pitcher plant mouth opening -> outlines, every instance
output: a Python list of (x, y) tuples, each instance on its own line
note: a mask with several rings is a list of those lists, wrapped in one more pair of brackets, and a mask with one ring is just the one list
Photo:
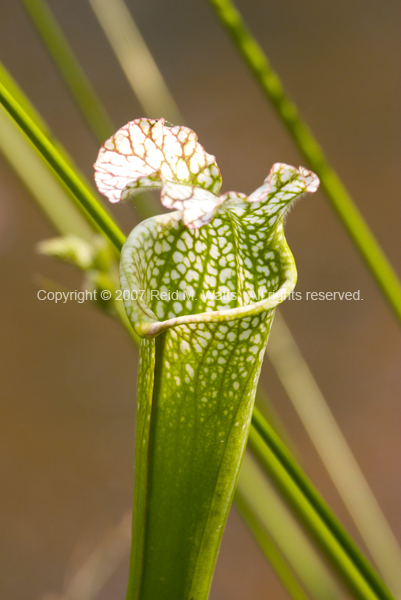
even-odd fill
[(126, 199), (145, 189), (160, 189), (161, 204), (179, 211), (149, 219), (134, 229), (123, 248), (121, 262), (121, 286), (124, 293), (126, 311), (135, 330), (139, 336), (154, 337), (164, 330), (184, 324), (219, 321), (229, 321), (274, 308), (290, 294), (296, 283), (296, 271), (292, 256), (285, 241), (282, 224), (288, 209), (302, 193), (316, 191), (319, 181), (316, 175), (302, 167), (298, 169), (283, 163), (275, 163), (262, 186), (248, 196), (239, 192), (228, 192), (218, 196), (222, 181), (215, 157), (205, 152), (193, 131), (183, 126), (166, 126), (164, 120), (138, 119), (123, 127), (102, 146), (95, 164), (95, 179), (100, 191), (113, 202)]
[[(239, 289), (232, 283), (233, 279), (240, 279), (242, 274), (239, 268), (241, 257), (225, 251), (215, 241), (215, 233), (224, 226), (223, 221), (230, 223), (233, 218), (217, 215), (209, 226), (186, 233), (179, 211), (145, 220), (131, 232), (122, 250), (120, 268), (120, 281), (128, 316), (137, 334), (146, 337), (153, 337), (167, 329), (184, 324), (220, 321), (231, 321), (274, 308), (288, 297), (296, 285), (297, 273), (293, 257), (285, 239), (282, 222), (272, 229), (263, 250), (270, 266), (264, 268), (269, 272), (274, 270), (278, 273), (267, 285), (251, 281), (247, 289)], [(192, 269), (190, 258), (197, 258), (193, 251), (187, 259), (186, 265), (182, 262), (169, 272), (165, 271), (162, 280), (152, 275), (156, 269), (156, 276), (159, 270), (155, 263), (166, 262), (175, 242), (181, 242), (179, 247), (185, 252), (183, 239), (187, 244), (192, 241), (194, 247), (198, 246), (201, 257), (203, 248), (208, 248), (210, 274), (203, 278), (201, 291), (192, 282), (198, 279), (197, 272)], [(141, 245), (146, 266), (141, 271), (141, 278), (134, 274), (131, 254), (141, 252)]]

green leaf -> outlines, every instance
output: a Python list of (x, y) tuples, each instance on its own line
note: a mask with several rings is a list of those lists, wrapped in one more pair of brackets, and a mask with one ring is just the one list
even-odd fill
[(72, 264), (81, 270), (86, 271), (93, 268), (94, 260), (94, 256), (93, 245), (72, 234), (61, 237), (54, 238), (39, 242), (37, 245), (37, 249), (39, 253), (54, 257), (64, 262)]
[(249, 446), (262, 465), (272, 478), (301, 521), (305, 524), (307, 530), (334, 567), (354, 597), (363, 600), (373, 600), (374, 598), (384, 600), (394, 600), (394, 597), (342, 526), (308, 478), (295, 461), (285, 446), (255, 407), (249, 439)]
[(282, 220), (286, 209), (308, 186), (294, 168), (275, 167), (263, 200), (252, 203), (239, 196), (228, 195), (212, 223), (197, 229), (187, 229), (180, 211), (146, 220), (132, 231), (122, 251), (120, 275), (127, 313), (135, 330), (141, 337), (136, 463), (132, 561), (128, 599), (181, 599), (200, 600), (207, 598), (221, 537), (231, 502), (248, 434), (256, 388), (275, 306), (286, 298), (296, 283), (296, 271), (293, 258), (284, 238)]
[(104, 232), (118, 251), (124, 242), (124, 236), (118, 227), (87, 186), (84, 181), (68, 161), (63, 153), (53, 144), (15, 96), (8, 89), (7, 81), (0, 81), (0, 103), (19, 126), (41, 155), (71, 192), (76, 204), (87, 219), (95, 223), (97, 228)]

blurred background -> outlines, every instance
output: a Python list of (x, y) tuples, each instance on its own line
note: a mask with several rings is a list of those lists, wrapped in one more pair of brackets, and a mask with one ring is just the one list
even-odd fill
[[(56, 235), (14, 172), (0, 154), (1, 368), (1, 486), (0, 597), (9, 600), (45, 600), (61, 594), (77, 570), (118, 527), (126, 534), (133, 489), (134, 426), (137, 353), (123, 329), (88, 304), (39, 302), (37, 295), (39, 275), (78, 290), (83, 279), (73, 268), (36, 254), (35, 243)], [(397, 272), (401, 274), (399, 177), (401, 118), (399, 4), (393, 1), (365, 0), (326, 2), (284, 0), (240, 2), (238, 6), (385, 251)], [(299, 202), (287, 221), (286, 234), (298, 267), (298, 290), (304, 299), (284, 302), (282, 312), (396, 536), (401, 542), (401, 402), (401, 339), (399, 326), (322, 191)], [(249, 193), (261, 185), (273, 162), (303, 164), (295, 147), (206, 2), (175, 0), (129, 0), (128, 5), (186, 121), (209, 153), (215, 154), (224, 179), (222, 191), (237, 190)], [(0, 24), (0, 58), (89, 179), (99, 146), (75, 105), (20, 1), (2, 0)], [(144, 113), (130, 88), (88, 2), (80, 0), (49, 0), (49, 4), (117, 128)], [(212, 587), (211, 600), (285, 599), (287, 595), (234, 508), (231, 511)], [(330, 505), (359, 542), (358, 534), (269, 361), (265, 361), (261, 379), (273, 405), (284, 423), (300, 462)], [(124, 543), (116, 551), (118, 567), (96, 596), (99, 600), (124, 599), (128, 561)], [(306, 301), (306, 292), (359, 291), (361, 301)], [(127, 234), (138, 220), (138, 214), (128, 206), (115, 206), (112, 211)]]

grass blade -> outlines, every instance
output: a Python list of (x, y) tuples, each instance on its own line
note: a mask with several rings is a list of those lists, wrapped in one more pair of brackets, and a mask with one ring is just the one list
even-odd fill
[(266, 55), (245, 24), (241, 15), (230, 0), (208, 0), (218, 18), (233, 40), (236, 47), (255, 77), (262, 90), (274, 107), (308, 165), (320, 178), (322, 188), (363, 258), (376, 282), (401, 323), (401, 284), (397, 275), (342, 182), (330, 165), (321, 148), (295, 106), (286, 93), (279, 77), (272, 68)]
[[(343, 595), (332, 575), (296, 520), (266, 477), (248, 450), (245, 455), (237, 486), (235, 500), (240, 511), (250, 528), (253, 534), (260, 542), (262, 550), (266, 549), (268, 553), (272, 553), (279, 567), (281, 565), (279, 558), (286, 564), (291, 565), (290, 573), (296, 576), (295, 583), (301, 583), (309, 596), (315, 600), (338, 600)], [(283, 570), (283, 578), (277, 570), (278, 575), (286, 586), (286, 570)]]
[(90, 127), (101, 144), (114, 133), (114, 127), (101, 102), (80, 64), (45, 0), (22, 0), (25, 7), (45, 45), (59, 70), (71, 94), (74, 98)]
[(395, 537), (352, 453), (297, 345), (282, 317), (277, 310), (275, 319), (275, 323), (267, 349), (267, 353), (284, 387), (342, 498), (373, 558), (390, 587), (397, 596), (401, 595), (401, 552)]
[(369, 598), (373, 596), (382, 600), (389, 600), (393, 598), (391, 593), (362, 553), (339, 522), (318, 492), (288, 451), (285, 446), (255, 407), (252, 421), (253, 425), (249, 439), (250, 446), (263, 466), (270, 474), (282, 492), (284, 496), (304, 523), (320, 547), (328, 557), (352, 593), (358, 598)]
[(255, 515), (254, 511), (247, 502), (237, 487), (234, 499), (237, 508), (246, 524), (259, 546), (289, 595), (294, 600), (308, 600), (309, 596), (306, 595), (303, 589), (282, 556), (274, 542), (267, 532), (264, 531)]
[(116, 56), (125, 75), (147, 116), (153, 118), (163, 117), (174, 124), (183, 124), (182, 117), (158, 67), (126, 5), (123, 0), (88, 0)]
[(88, 241), (93, 237), (93, 230), (82, 217), (71, 201), (70, 193), (61, 187), (62, 183), (58, 183), (41, 156), (36, 150), (34, 146), (30, 145), (24, 135), (6, 111), (1, 106), (0, 111), (0, 150), (39, 205), (50, 222), (63, 236), (73, 231), (82, 238)]
[(83, 213), (94, 220), (99, 228), (105, 233), (115, 247), (119, 252), (126, 238), (109, 215), (71, 167), (61, 153), (47, 137), (18, 102), (0, 81), (0, 102), (56, 173), (71, 191)]

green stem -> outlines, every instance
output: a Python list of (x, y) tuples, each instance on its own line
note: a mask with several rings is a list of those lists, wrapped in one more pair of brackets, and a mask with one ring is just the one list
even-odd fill
[(327, 564), (325, 558), (310, 538), (291, 510), (286, 504), (272, 482), (267, 477), (260, 464), (257, 464), (256, 459), (248, 450), (244, 457), (236, 492), (240, 492), (252, 513), (254, 518), (259, 525), (257, 535), (262, 538), (265, 531), (278, 547), (285, 560), (310, 597), (316, 600), (338, 600), (344, 595)]
[(100, 143), (102, 143), (114, 133), (114, 127), (110, 120), (97, 95), (52, 13), (44, 0), (22, 0), (25, 7), (44, 43), (64, 79), (70, 92), (75, 99), (86, 120)]
[(63, 236), (73, 232), (82, 239), (89, 241), (93, 238), (93, 229), (82, 217), (74, 205), (68, 189), (63, 189), (62, 185), (58, 182), (50, 171), (41, 154), (28, 141), (23, 133), (6, 111), (0, 106), (0, 150), (26, 187), (35, 199), (54, 228)]
[(301, 586), (284, 559), (273, 540), (266, 531), (261, 528), (259, 521), (255, 515), (253, 510), (249, 505), (245, 497), (239, 492), (237, 487), (234, 499), (238, 509), (247, 526), (250, 530), (267, 559), (272, 566), (278, 577), (293, 600), (308, 600), (308, 597)]
[(77, 204), (85, 214), (91, 217), (97, 225), (107, 236), (118, 251), (120, 251), (126, 238), (118, 227), (74, 171), (60, 152), (51, 142), (17, 101), (8, 91), (0, 81), (0, 102), (35, 146), (45, 159), (71, 191), (77, 200)]
[[(276, 312), (274, 325), (267, 349), (267, 354), (284, 388), (321, 458), (371, 555), (387, 583), (397, 597), (401, 592), (401, 552), (397, 541), (349, 447), (320, 389), (308, 367), (288, 327), (280, 314)], [(280, 431), (274, 426), (274, 431)]]
[(278, 437), (255, 407), (253, 415), (252, 427), (249, 440), (250, 446), (264, 467), (272, 477), (286, 498), (306, 525), (319, 545), (325, 552), (348, 587), (358, 598), (367, 600), (373, 596), (385, 600), (392, 600), (393, 596), (370, 564), (342, 526)]
[[(89, 190), (92, 195), (96, 196), (98, 203), (103, 206), (99, 197), (95, 191), (93, 186), (78, 168), (63, 146), (56, 140), (45, 122), (27, 97), (7, 70), (4, 65), (0, 61), (0, 81), (9, 93), (41, 131), (51, 142), (60, 155), (61, 154), (72, 170), (78, 175), (83, 185)], [(88, 219), (86, 214), (87, 219), (92, 228), (94, 224), (93, 220)], [(74, 196), (75, 204), (76, 200)]]
[(300, 115), (297, 108), (287, 95), (278, 74), (273, 70), (266, 55), (245, 24), (241, 15), (230, 0), (208, 0), (220, 21), (232, 38), (236, 47), (255, 76), (262, 90), (274, 107), (298, 148), (310, 167), (320, 178), (322, 188), (359, 251), (378, 285), (401, 323), (401, 284), (397, 275), (339, 177), (332, 168), (317, 141)]
[(159, 118), (163, 115), (167, 120), (175, 124), (184, 124), (176, 104), (153, 57), (134, 20), (124, 0), (88, 0), (129, 83), (143, 109), (146, 116), (153, 118)]

